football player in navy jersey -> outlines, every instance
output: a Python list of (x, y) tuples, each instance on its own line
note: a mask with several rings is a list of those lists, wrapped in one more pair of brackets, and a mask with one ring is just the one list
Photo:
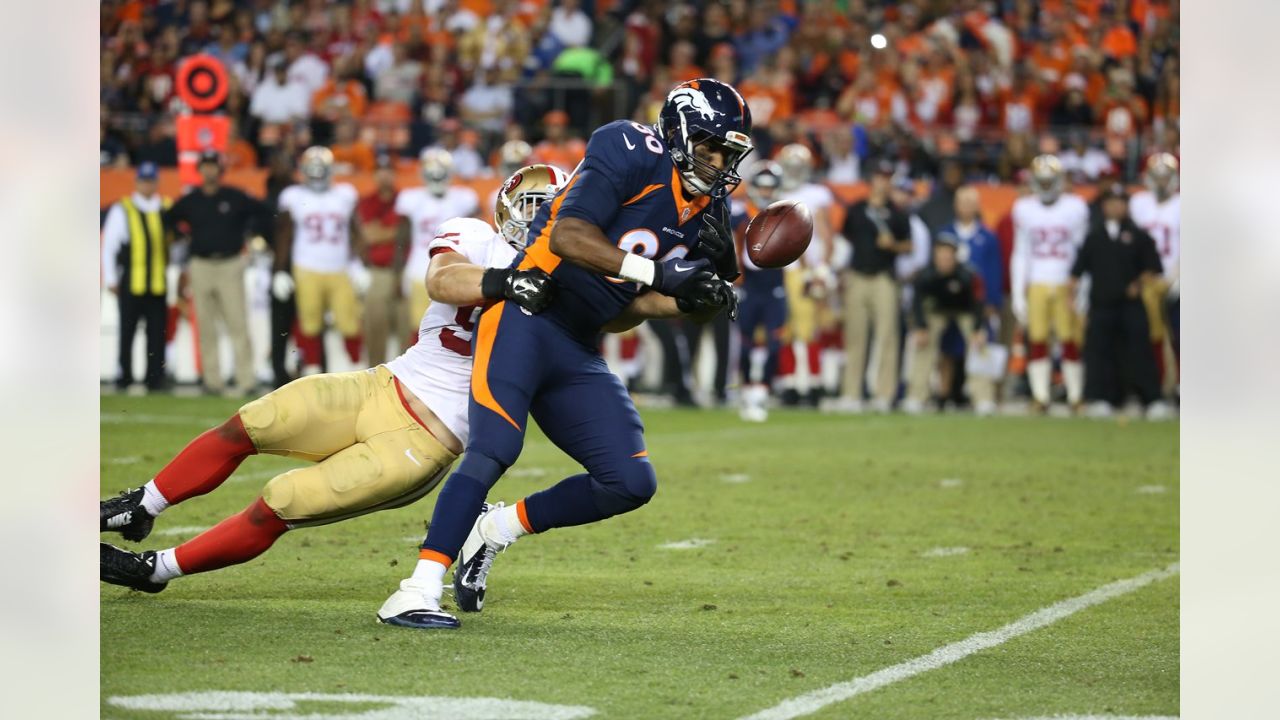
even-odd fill
[[(423, 628), (457, 628), (460, 621), (438, 607), (445, 571), (458, 559), (454, 575), (455, 598), (463, 611), (480, 610), (489, 569), (495, 554), (526, 534), (591, 523), (642, 507), (655, 494), (657, 479), (644, 442), (642, 421), (621, 381), (609, 370), (598, 349), (600, 333), (636, 321), (621, 312), (639, 296), (645, 317), (689, 315), (706, 320), (723, 310), (735, 315), (736, 299), (730, 284), (738, 275), (727, 196), (740, 182), (737, 166), (752, 149), (750, 111), (736, 89), (715, 79), (698, 79), (679, 84), (668, 94), (655, 127), (620, 119), (599, 128), (590, 138), (584, 159), (553, 201), (542, 206), (529, 229), (529, 244), (515, 262), (518, 268), (540, 268), (557, 280), (558, 299), (536, 316), (509, 302), (496, 302), (482, 313), (475, 332), (469, 415), (472, 430), (463, 461), (442, 487), (415, 573), (401, 584), (400, 592), (413, 595), (419, 606), (381, 620), (392, 624)], [(491, 488), (519, 456), (530, 415), (551, 441), (582, 465), (584, 471), (508, 506), (484, 504)]]
[[(777, 371), (778, 358), (781, 347), (779, 335), (788, 318), (788, 306), (782, 269), (761, 268), (755, 265), (740, 247), (743, 275), (738, 291), (740, 299), (738, 329), (741, 334), (740, 372), (743, 384), (740, 417), (747, 422), (764, 422), (768, 416), (766, 406), (773, 379)], [(782, 183), (782, 169), (774, 162), (764, 164), (749, 181), (746, 191), (748, 202), (735, 205), (732, 220), (733, 229), (745, 232), (745, 227), (754, 216), (777, 200)], [(764, 346), (759, 348), (756, 342), (757, 332), (764, 333)]]

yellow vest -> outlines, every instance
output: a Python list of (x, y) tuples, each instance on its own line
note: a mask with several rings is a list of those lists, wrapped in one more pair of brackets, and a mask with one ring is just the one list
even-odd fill
[(129, 235), (129, 257), (126, 268), (129, 292), (134, 295), (155, 295), (164, 296), (166, 292), (167, 245), (161, 211), (170, 207), (171, 199), (163, 198), (161, 204), (162, 210), (147, 213), (141, 213), (130, 197), (125, 197), (120, 202), (126, 215)]

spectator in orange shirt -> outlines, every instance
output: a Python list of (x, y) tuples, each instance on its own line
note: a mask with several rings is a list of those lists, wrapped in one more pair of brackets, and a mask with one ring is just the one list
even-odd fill
[(376, 157), (373, 149), (369, 144), (358, 137), (358, 126), (354, 118), (344, 117), (337, 122), (335, 129), (335, 140), (331, 148), (334, 158), (336, 174), (348, 174), (358, 172), (372, 172), (376, 164)]
[(335, 61), (333, 73), (312, 96), (312, 116), (333, 123), (340, 117), (347, 116), (359, 119), (364, 115), (368, 102), (365, 88), (359, 81), (360, 67), (354, 55), (346, 55)]
[(544, 140), (537, 144), (533, 152), (533, 162), (553, 165), (569, 172), (583, 159), (586, 147), (584, 141), (569, 136), (567, 129), (569, 119), (565, 111), (553, 110), (544, 117)]
[(1124, 21), (1122, 11), (1109, 22), (1101, 43), (1101, 47), (1104, 53), (1111, 58), (1119, 60), (1134, 56), (1137, 52), (1137, 42), (1132, 32)]

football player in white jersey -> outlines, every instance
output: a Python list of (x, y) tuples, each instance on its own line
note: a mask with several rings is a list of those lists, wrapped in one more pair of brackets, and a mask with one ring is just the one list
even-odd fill
[(811, 151), (803, 144), (793, 143), (780, 149), (776, 161), (781, 170), (781, 185), (778, 199), (799, 201), (810, 209), (814, 226), (813, 237), (800, 264), (794, 264), (785, 270), (784, 283), (787, 290), (789, 350), (794, 356), (794, 375), (780, 379), (784, 390), (793, 390), (802, 398), (819, 388), (829, 396), (834, 396), (839, 383), (839, 352), (829, 347), (837, 326), (837, 318), (831, 304), (835, 297), (836, 277), (831, 268), (837, 262), (830, 220), (830, 209), (836, 200), (828, 187), (812, 181), (814, 161)]
[(1014, 245), (1010, 268), (1012, 301), (1015, 316), (1026, 331), (1028, 346), (1027, 375), (1036, 409), (1043, 411), (1050, 404), (1051, 368), (1048, 344), (1052, 333), (1061, 346), (1063, 378), (1069, 402), (1074, 410), (1079, 409), (1083, 394), (1083, 370), (1080, 353), (1082, 325), (1069, 289), (1070, 269), (1088, 228), (1089, 212), (1085, 201), (1077, 195), (1064, 192), (1064, 171), (1058, 159), (1051, 155), (1040, 155), (1031, 162), (1030, 177), (1033, 195), (1017, 199), (1013, 207)]
[(1165, 345), (1168, 336), (1165, 309), (1165, 301), (1171, 286), (1178, 278), (1180, 255), (1180, 196), (1178, 186), (1179, 162), (1170, 153), (1159, 153), (1149, 158), (1144, 176), (1145, 190), (1137, 193), (1130, 199), (1130, 214), (1135, 223), (1148, 232), (1154, 240), (1164, 269), (1164, 279), (1143, 285), (1142, 298), (1148, 314), (1151, 340), (1163, 384), (1166, 378)]
[(420, 172), (425, 186), (401, 190), (396, 199), (395, 212), (402, 217), (400, 231), (409, 249), (404, 268), (403, 282), (407, 299), (407, 330), (414, 331), (430, 303), (426, 287), (422, 280), (430, 263), (430, 247), (441, 224), (453, 218), (474, 217), (479, 211), (478, 196), (474, 190), (466, 186), (452, 184), (454, 176), (453, 161), (449, 151), (438, 148), (427, 148), (420, 155)]
[(301, 335), (298, 342), (302, 360), (302, 375), (316, 374), (320, 369), (325, 312), (331, 312), (337, 329), (343, 337), (352, 363), (360, 363), (361, 318), (357, 296), (367, 289), (368, 273), (358, 259), (360, 238), (355, 213), (359, 194), (351, 184), (332, 182), (334, 160), (330, 149), (318, 146), (307, 149), (302, 155), (299, 166), (304, 182), (287, 187), (279, 196), (279, 216), (272, 291), (278, 300), (284, 301), (292, 294), (296, 295), (297, 314)]
[[(485, 302), (506, 298), (533, 312), (541, 311), (552, 298), (555, 282), (539, 269), (519, 270), (507, 266), (524, 244), (524, 234), (538, 207), (552, 197), (567, 178), (552, 166), (536, 165), (521, 169), (505, 183), (495, 215), (499, 231), (479, 219), (461, 218), (445, 223), (429, 250), (435, 257), (424, 277), (436, 300), (422, 318), (419, 342), (393, 361), (369, 370), (317, 375), (295, 381), (242, 407), (229, 420), (197, 437), (145, 485), (100, 503), (100, 530), (120, 532), (127, 540), (140, 541), (150, 533), (156, 516), (170, 506), (217, 489), (250, 454), (267, 453), (315, 462), (274, 477), (249, 507), (178, 547), (137, 553), (100, 543), (100, 576), (103, 581), (155, 594), (174, 578), (244, 563), (263, 554), (287, 530), (331, 523), (411, 503), (433, 490), (467, 441), (472, 322)], [(619, 330), (648, 318), (679, 315), (673, 299), (652, 292), (639, 297), (619, 321)], [(405, 592), (414, 584), (407, 581), (379, 616), (390, 623), (403, 614), (440, 612), (438, 607), (422, 607), (421, 593)]]

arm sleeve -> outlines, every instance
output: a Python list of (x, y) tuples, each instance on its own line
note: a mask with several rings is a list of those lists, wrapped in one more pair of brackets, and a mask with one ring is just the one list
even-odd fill
[(981, 267), (983, 286), (983, 295), (985, 304), (998, 308), (1002, 308), (1004, 301), (1003, 293), (1002, 260), (998, 240), (990, 230), (983, 228), (982, 232), (986, 235)]
[(1083, 244), (1077, 251), (1070, 273), (1072, 277), (1079, 278), (1088, 271), (1088, 257), (1092, 244), (1090, 240), (1090, 236), (1086, 236)]
[(642, 177), (642, 171), (658, 155), (651, 150), (644, 134), (629, 123), (620, 121), (602, 127), (593, 134), (586, 150), (586, 154), (560, 204), (558, 217), (573, 217), (589, 222), (600, 228), (607, 228), (625, 202), (645, 189), (637, 185), (637, 178)]
[(121, 248), (127, 239), (127, 228), (123, 210), (118, 203), (110, 207), (104, 225), (102, 239), (102, 269), (104, 285), (108, 287), (117, 286), (119, 281), (119, 275), (116, 263), (116, 258)]

